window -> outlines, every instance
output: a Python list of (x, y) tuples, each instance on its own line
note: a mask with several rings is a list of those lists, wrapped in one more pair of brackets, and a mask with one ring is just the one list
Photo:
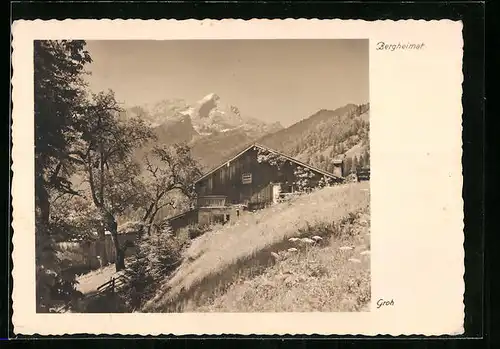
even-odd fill
[(211, 190), (213, 189), (213, 177), (210, 177), (208, 180), (208, 189)]
[(243, 173), (242, 176), (242, 184), (251, 184), (252, 182), (252, 174), (250, 173)]

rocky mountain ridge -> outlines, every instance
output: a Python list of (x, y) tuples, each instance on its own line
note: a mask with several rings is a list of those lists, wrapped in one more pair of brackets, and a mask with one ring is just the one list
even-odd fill
[(166, 123), (171, 125), (177, 122), (186, 122), (188, 117), (195, 132), (199, 135), (204, 136), (219, 132), (227, 132), (239, 129), (249, 134), (265, 133), (274, 132), (283, 128), (280, 123), (267, 123), (258, 119), (249, 116), (242, 113), (238, 107), (230, 104), (224, 103), (216, 93), (210, 93), (194, 103), (189, 104), (183, 99), (178, 98), (162, 100), (158, 102), (129, 108), (124, 112), (129, 116), (138, 116), (144, 119), (153, 127), (160, 127)]
[(210, 93), (194, 103), (188, 104), (184, 99), (167, 99), (156, 103), (128, 108), (125, 115), (141, 117), (153, 126), (160, 144), (186, 143), (191, 147), (193, 156), (200, 162), (204, 170), (210, 169), (253, 142), (258, 142), (330, 172), (333, 158), (342, 155), (353, 158), (367, 157), (369, 153), (369, 104), (358, 105), (348, 104), (334, 110), (323, 109), (284, 129), (279, 123), (268, 123), (244, 114), (238, 107), (223, 102), (216, 93)]

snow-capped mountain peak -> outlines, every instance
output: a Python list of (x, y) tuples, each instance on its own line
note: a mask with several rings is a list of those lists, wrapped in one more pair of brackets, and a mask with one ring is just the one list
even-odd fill
[(210, 113), (219, 106), (219, 102), (220, 98), (217, 94), (213, 93), (210, 93), (195, 103), (196, 108), (195, 106), (196, 111), (195, 112), (192, 116), (194, 118), (205, 118), (210, 117)]
[(183, 120), (186, 116), (191, 119), (192, 126), (197, 133), (201, 135), (205, 135), (239, 129), (248, 134), (268, 133), (282, 128), (280, 124), (267, 124), (266, 122), (247, 116), (241, 112), (239, 108), (233, 105), (224, 103), (219, 95), (215, 93), (210, 93), (190, 105), (184, 99), (168, 99), (152, 104), (131, 108), (128, 114), (142, 117), (151, 123), (152, 126), (159, 126), (167, 122), (169, 123)]
[(211, 100), (216, 101), (220, 99), (220, 97), (215, 93), (210, 93), (204, 97), (200, 100), (200, 102), (204, 102), (211, 101)]

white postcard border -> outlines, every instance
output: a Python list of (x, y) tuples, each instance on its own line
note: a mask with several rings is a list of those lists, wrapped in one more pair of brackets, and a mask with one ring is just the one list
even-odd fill
[[(15, 334), (57, 335), (78, 333), (155, 335), (160, 334), (347, 334), (434, 335), (463, 333), (464, 311), (464, 279), (461, 116), (462, 112), (462, 23), (448, 20), (432, 21), (415, 20), (397, 21), (327, 20), (228, 20), (113, 20), (15, 21), (12, 27), (13, 41), (12, 171), (13, 237), (13, 320)], [(140, 40), (245, 39), (286, 39), (337, 39), (370, 38), (370, 103), (371, 191), (372, 307), (370, 312), (354, 313), (270, 313), (94, 314), (35, 314), (34, 206), (33, 39), (117, 39)], [(379, 42), (391, 44), (424, 43), (424, 48), (417, 50), (376, 50)], [(377, 299), (393, 299), (396, 305), (377, 309)]]

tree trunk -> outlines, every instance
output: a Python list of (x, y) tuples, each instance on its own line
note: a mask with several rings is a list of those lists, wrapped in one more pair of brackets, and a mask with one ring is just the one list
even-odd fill
[(36, 213), (37, 223), (45, 227), (48, 227), (49, 220), (50, 214), (50, 208), (49, 195), (45, 187), (44, 182), (42, 178), (37, 178), (36, 183), (36, 195), (35, 193), (37, 204), (37, 209)]
[(151, 230), (152, 226), (156, 213), (157, 212), (153, 213), (150, 217), (148, 221), (147, 228), (147, 235), (150, 236), (151, 236)]
[(115, 266), (117, 272), (125, 268), (125, 264), (124, 260), (125, 256), (125, 249), (121, 247), (118, 238), (117, 224), (115, 219), (112, 214), (106, 213), (105, 217), (106, 217), (106, 224), (111, 234), (115, 250), (116, 255)]
[(116, 253), (115, 268), (117, 272), (124, 269), (125, 268), (125, 264), (124, 260), (125, 256), (125, 252), (123, 248), (120, 246), (117, 235), (117, 232), (111, 232)]
[(107, 266), (109, 263), (109, 257), (107, 253), (106, 246), (105, 230), (103, 228), (103, 233), (99, 232), (98, 247), (98, 254), (100, 258), (102, 265), (103, 266)]
[(117, 247), (116, 257), (116, 261), (115, 268), (117, 272), (121, 270), (125, 269), (125, 261), (124, 263), (125, 251), (121, 248)]
[(124, 256), (125, 258), (125, 253), (124, 249), (120, 246), (118, 239), (117, 234), (112, 232), (112, 237), (116, 254), (115, 267), (115, 268), (117, 272), (124, 269), (125, 267)]
[(102, 222), (101, 225), (98, 230), (97, 250), (97, 254), (100, 258), (100, 262), (102, 266), (105, 266), (109, 264), (109, 257), (107, 253), (106, 246), (106, 234), (105, 236), (106, 228), (104, 222)]
[[(99, 231), (99, 236), (101, 252), (101, 260), (104, 266), (109, 264), (109, 258), (107, 254), (106, 245), (106, 237), (105, 235), (107, 227), (109, 229), (109, 216), (108, 212), (104, 208), (105, 206), (104, 199), (105, 172), (104, 163), (103, 145), (102, 141), (99, 144), (99, 149), (100, 153), (99, 160), (99, 183), (98, 202), (101, 207), (101, 211), (103, 215), (103, 222), (101, 231)], [(98, 129), (102, 128), (101, 127), (101, 114), (99, 114), (98, 119)]]
[(97, 243), (97, 253), (100, 258), (100, 262), (102, 266), (107, 266), (110, 262), (106, 247), (106, 230), (109, 230), (108, 226), (109, 226), (107, 219), (108, 214), (104, 208), (100, 207), (101, 219), (101, 223), (98, 230), (98, 235), (99, 237)]

